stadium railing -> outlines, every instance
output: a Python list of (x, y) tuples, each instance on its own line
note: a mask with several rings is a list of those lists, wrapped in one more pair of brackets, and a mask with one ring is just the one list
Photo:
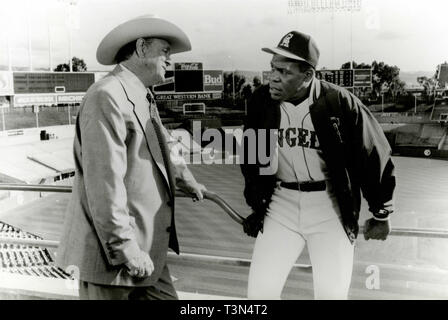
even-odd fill
[[(419, 237), (428, 238), (443, 238), (448, 239), (448, 230), (442, 229), (393, 227), (390, 233), (391, 236)], [(17, 191), (45, 192), (66, 193), (72, 193), (72, 187), (70, 186), (33, 185), (23, 184), (0, 184), (0, 190)], [(232, 208), (228, 203), (215, 193), (207, 190), (204, 194), (204, 198), (215, 203), (236, 222), (240, 224), (244, 221), (245, 218)], [(59, 243), (58, 241), (43, 240), (37, 239), (24, 239), (16, 238), (0, 237), (0, 243), (4, 243), (37, 246), (52, 248), (57, 248)], [(188, 195), (178, 190), (176, 192), (176, 197), (191, 197)], [(363, 234), (363, 227), (360, 227), (360, 234)]]

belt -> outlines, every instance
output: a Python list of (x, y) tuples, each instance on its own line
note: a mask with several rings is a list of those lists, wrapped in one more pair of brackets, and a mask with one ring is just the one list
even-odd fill
[(305, 192), (319, 191), (323, 191), (326, 190), (326, 182), (325, 180), (321, 180), (319, 181), (315, 181), (295, 182), (280, 182), (280, 186), (289, 189)]

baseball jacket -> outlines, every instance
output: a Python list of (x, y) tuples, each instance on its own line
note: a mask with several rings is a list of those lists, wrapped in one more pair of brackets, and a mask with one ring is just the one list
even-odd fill
[[(319, 143), (323, 159), (327, 167), (329, 179), (336, 196), (341, 215), (341, 221), (349, 240), (353, 243), (358, 234), (359, 228), (358, 223), (361, 200), (361, 194), (366, 199), (370, 210), (376, 216), (381, 208), (393, 213), (393, 194), (395, 187), (394, 165), (391, 158), (391, 148), (380, 126), (369, 110), (362, 103), (358, 98), (348, 91), (333, 84), (315, 78), (316, 83), (314, 90), (310, 94), (314, 97), (309, 109), (311, 118)], [(257, 161), (253, 164), (247, 163), (247, 158), (240, 166), (245, 179), (244, 195), (247, 203), (257, 214), (264, 215), (268, 206), (277, 183), (275, 174), (260, 174), (260, 168), (264, 167), (258, 160), (259, 156), (257, 151)], [(272, 99), (269, 92), (269, 86), (265, 85), (256, 90), (248, 104), (247, 114), (244, 124), (244, 129), (278, 129), (280, 125), (280, 102)], [(270, 140), (267, 134), (266, 143), (276, 143)], [(261, 138), (256, 134), (257, 139)]]

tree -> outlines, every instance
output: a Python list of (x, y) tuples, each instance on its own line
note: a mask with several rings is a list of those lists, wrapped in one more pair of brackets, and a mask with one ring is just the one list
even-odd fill
[(252, 82), (254, 90), (258, 89), (261, 85), (262, 85), (261, 80), (259, 76), (255, 76), (253, 79), (253, 84)]
[[(75, 57), (73, 57), (72, 60), (72, 65), (73, 71), (78, 72), (83, 72), (87, 71), (87, 67), (86, 64), (83, 59)], [(62, 63), (64, 64), (59, 64), (54, 70), (54, 71), (59, 72), (66, 72), (70, 71), (70, 68), (69, 63)]]
[[(353, 68), (356, 69), (371, 69), (371, 65), (363, 63), (359, 64), (357, 64), (354, 60), (353, 63)], [(350, 62), (345, 62), (347, 63), (342, 64), (341, 69), (350, 69)]]
[(399, 75), (400, 69), (396, 66), (390, 66), (382, 62), (373, 61), (372, 65), (373, 85), (373, 91), (376, 96), (380, 95), (383, 89), (394, 98), (399, 94), (403, 93), (405, 84), (404, 82), (400, 80)]
[(417, 77), (417, 82), (423, 86), (425, 90), (425, 92), (424, 94), (427, 101), (430, 101), (430, 97), (433, 96), (433, 92), (434, 92), (436, 88), (438, 83), (435, 77), (429, 78), (425, 76), (420, 76), (422, 77)]
[(233, 97), (234, 92), (235, 94), (235, 98), (239, 98), (238, 97), (243, 86), (246, 81), (245, 76), (236, 72), (224, 72), (224, 96), (227, 97)]
[[(353, 69), (372, 69), (372, 93), (375, 97), (375, 98), (380, 96), (382, 92), (386, 91), (387, 94), (394, 99), (398, 96), (404, 93), (405, 83), (400, 80), (399, 75), (400, 69), (396, 66), (391, 66), (386, 64), (382, 62), (373, 61), (371, 65), (370, 64), (362, 63), (358, 64), (353, 60)], [(347, 63), (342, 64), (341, 69), (350, 69), (350, 62), (345, 62)]]

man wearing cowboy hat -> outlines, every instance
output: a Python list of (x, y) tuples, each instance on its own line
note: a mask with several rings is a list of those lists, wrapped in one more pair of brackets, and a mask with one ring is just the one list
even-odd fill
[(166, 69), (170, 64), (170, 54), (191, 50), (190, 41), (183, 31), (170, 22), (151, 16), (143, 16), (126, 22), (116, 27), (105, 36), (97, 50), (97, 60), (104, 65), (118, 64), (111, 73), (91, 86), (85, 96), (77, 118), (74, 145), (76, 172), (72, 196), (66, 214), (63, 234), (57, 256), (57, 262), (61, 267), (79, 271), (80, 286), (79, 291), (81, 299), (178, 299), (165, 261), (168, 247), (179, 253), (174, 217), (174, 195), (176, 186), (202, 200), (205, 187), (197, 183), (182, 158), (178, 156), (168, 133), (161, 123), (152, 94), (148, 88), (163, 81)]

